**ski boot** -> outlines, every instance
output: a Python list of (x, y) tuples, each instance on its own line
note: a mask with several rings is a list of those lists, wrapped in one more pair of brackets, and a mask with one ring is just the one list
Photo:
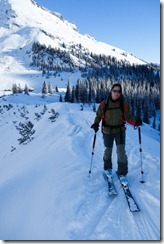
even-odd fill
[(127, 187), (128, 186), (128, 182), (127, 177), (126, 175), (119, 175), (120, 181), (123, 187)]

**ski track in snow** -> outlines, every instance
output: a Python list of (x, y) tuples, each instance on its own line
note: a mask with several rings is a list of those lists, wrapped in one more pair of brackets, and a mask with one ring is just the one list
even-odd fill
[[(6, 135), (3, 135), (4, 144), (2, 148), (0, 163), (0, 216), (1, 214), (0, 227), (1, 231), (0, 238), (7, 240), (160, 240), (160, 213), (159, 209), (160, 197), (160, 187), (159, 158), (158, 153), (154, 156), (144, 144), (143, 157), (145, 184), (140, 184), (140, 162), (139, 145), (137, 141), (137, 132), (132, 132), (133, 128), (127, 127), (127, 152), (129, 164), (129, 173), (128, 177), (130, 189), (136, 200), (142, 212), (132, 213), (129, 210), (128, 205), (122, 189), (116, 175), (114, 173), (114, 179), (118, 193), (117, 197), (109, 197), (107, 182), (105, 181), (102, 173), (103, 169), (103, 164), (102, 160), (104, 148), (101, 131), (98, 132), (95, 147), (93, 159), (92, 171), (89, 178), (89, 167), (90, 167), (93, 138), (94, 134), (90, 127), (93, 122), (95, 114), (88, 105), (84, 106), (84, 111), (80, 111), (80, 105), (76, 104), (60, 103), (55, 103), (51, 104), (46, 104), (47, 109), (37, 121), (35, 113), (42, 113), (44, 108), (42, 104), (37, 106), (31, 105), (25, 105), (24, 116), (20, 118), (21, 110), (22, 105), (13, 104), (13, 108), (3, 113), (0, 120), (1, 132), (6, 131)], [(33, 122), (35, 131), (33, 140), (24, 145), (19, 145), (17, 140), (20, 136), (14, 126), (20, 122), (29, 120)], [(49, 119), (52, 107), (59, 115), (55, 122), (50, 122)], [(113, 172), (117, 169), (116, 166), (117, 159), (116, 154), (116, 148), (114, 148), (112, 159), (114, 168)], [(11, 149), (12, 146), (16, 148), (12, 153)], [(19, 160), (23, 155), (25, 155), (25, 159)], [(5, 138), (11, 138), (10, 142)], [(132, 140), (131, 134), (135, 136)]]

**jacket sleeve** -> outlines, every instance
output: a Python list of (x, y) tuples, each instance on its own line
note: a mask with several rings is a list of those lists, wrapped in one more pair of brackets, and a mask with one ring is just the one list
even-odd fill
[(133, 116), (132, 115), (131, 109), (128, 103), (124, 103), (124, 113), (125, 119), (129, 124), (134, 125), (135, 125), (135, 120)]
[(94, 122), (95, 123), (99, 124), (101, 121), (104, 115), (104, 109), (105, 105), (104, 102), (101, 102), (97, 110)]

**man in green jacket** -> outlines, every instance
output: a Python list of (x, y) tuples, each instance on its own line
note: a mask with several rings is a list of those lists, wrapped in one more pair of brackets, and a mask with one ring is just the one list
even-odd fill
[(105, 148), (103, 159), (104, 161), (104, 169), (107, 176), (110, 177), (112, 174), (112, 152), (114, 140), (116, 144), (118, 160), (117, 159), (118, 167), (118, 171), (117, 169), (118, 174), (126, 176), (128, 172), (128, 162), (126, 153), (125, 148), (125, 129), (126, 131), (125, 122), (127, 122), (136, 127), (142, 125), (142, 121), (140, 118), (136, 119), (133, 118), (130, 108), (127, 102), (123, 98), (122, 92), (122, 88), (120, 84), (114, 84), (111, 89), (108, 99), (101, 102), (98, 108), (94, 122), (95, 123), (91, 126), (97, 134), (101, 120), (102, 120), (102, 129)]

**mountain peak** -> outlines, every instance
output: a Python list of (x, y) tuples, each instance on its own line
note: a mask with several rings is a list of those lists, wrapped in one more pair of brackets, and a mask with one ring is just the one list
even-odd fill
[[(0, 17), (0, 36), (1, 59), (3, 64), (4, 57), (15, 59), (17, 62), (19, 51), (19, 59), (25, 58), (25, 53), (30, 52), (34, 42), (38, 42), (42, 45), (49, 46), (66, 51), (69, 53), (73, 45), (79, 45), (87, 52), (93, 53), (97, 55), (104, 55), (114, 57), (118, 60), (132, 64), (145, 64), (145, 62), (137, 58), (125, 51), (115, 47), (109, 45), (105, 43), (96, 41), (95, 38), (90, 36), (86, 34), (80, 34), (75, 24), (72, 23), (64, 19), (60, 13), (53, 12), (39, 5), (33, 0), (0, 0), (0, 10), (1, 8)], [(81, 61), (78, 61), (77, 58), (74, 58), (79, 65)], [(23, 60), (19, 63), (25, 62)]]
[[(1, 20), (4, 20), (3, 23), (1, 21), (1, 27), (5, 22), (10, 23), (15, 23), (19, 26), (27, 26), (45, 28), (45, 27), (47, 23), (49, 24), (50, 20), (55, 23), (56, 22), (64, 22), (69, 23), (71, 27), (75, 30), (76, 30), (76, 25), (64, 20), (64, 19), (61, 14), (54, 12), (51, 11), (37, 4), (35, 1), (31, 0), (20, 0), (22, 1), (16, 0), (1, 0), (0, 2), (1, 14), (0, 13)], [(50, 24), (51, 28), (53, 24)]]

